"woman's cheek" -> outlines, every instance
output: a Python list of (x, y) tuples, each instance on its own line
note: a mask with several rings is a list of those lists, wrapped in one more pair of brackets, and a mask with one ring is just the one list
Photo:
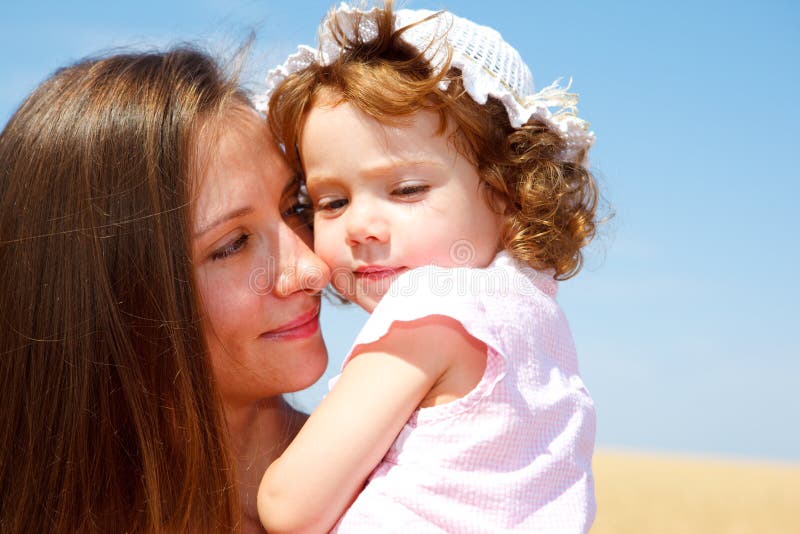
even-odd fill
[(241, 269), (235, 269), (212, 265), (207, 269), (199, 283), (203, 302), (203, 307), (206, 311), (206, 319), (218, 336), (226, 336), (238, 327), (246, 326), (248, 317), (252, 318), (258, 301), (256, 293), (251, 290), (248, 283), (247, 276), (243, 276)]

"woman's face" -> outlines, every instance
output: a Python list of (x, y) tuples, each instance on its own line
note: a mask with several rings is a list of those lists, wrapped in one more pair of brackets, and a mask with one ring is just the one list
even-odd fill
[(243, 403), (305, 388), (315, 382), (327, 367), (327, 354), (319, 329), (320, 291), (328, 284), (330, 271), (310, 249), (311, 232), (301, 221), (296, 197), (298, 184), (270, 135), (266, 123), (251, 110), (237, 109), (230, 114), (224, 130), (216, 137), (201, 134), (199, 151), (205, 171), (199, 181), (193, 213), (192, 255), (204, 319), (204, 329), (216, 379), (225, 403)]

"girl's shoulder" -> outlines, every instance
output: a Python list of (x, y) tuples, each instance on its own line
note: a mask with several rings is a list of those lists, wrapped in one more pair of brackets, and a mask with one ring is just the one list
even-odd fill
[(468, 306), (494, 299), (499, 300), (547, 297), (555, 299), (557, 292), (557, 282), (553, 276), (553, 272), (538, 271), (518, 261), (508, 252), (500, 251), (489, 265), (483, 268), (465, 267), (444, 267), (429, 265), (406, 271), (393, 282), (387, 294), (376, 309), (403, 306), (418, 308), (427, 301), (436, 306), (445, 305), (449, 302), (462, 306)]
[(523, 266), (506, 252), (500, 252), (487, 268), (425, 266), (405, 272), (394, 281), (386, 294), (378, 304), (359, 334), (353, 346), (373, 343), (386, 335), (395, 323), (407, 323), (433, 316), (442, 316), (455, 320), (473, 337), (496, 349), (501, 349), (504, 344), (499, 338), (509, 336), (509, 330), (532, 333), (545, 318), (558, 316), (560, 311), (555, 301), (557, 283), (550, 275)]

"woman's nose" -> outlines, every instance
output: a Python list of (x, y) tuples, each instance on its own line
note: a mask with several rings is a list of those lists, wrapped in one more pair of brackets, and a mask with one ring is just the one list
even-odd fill
[(367, 202), (353, 202), (351, 199), (351, 203), (344, 215), (346, 218), (346, 237), (347, 245), (352, 247), (361, 244), (373, 243), (378, 244), (387, 242), (389, 238), (389, 225), (384, 213), (382, 213), (380, 207), (371, 205)]
[[(321, 292), (329, 283), (331, 274), (329, 267), (312, 251), (307, 241), (300, 235), (287, 226), (280, 234), (278, 274), (275, 286), (275, 294), (280, 297), (287, 297), (299, 291), (314, 294)], [(309, 232), (306, 228), (300, 232)]]

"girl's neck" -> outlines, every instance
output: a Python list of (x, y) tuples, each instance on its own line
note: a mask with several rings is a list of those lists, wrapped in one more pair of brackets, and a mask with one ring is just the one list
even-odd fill
[(243, 512), (243, 533), (262, 532), (258, 518), (256, 504), (256, 497), (261, 478), (266, 469), (284, 450), (303, 424), (307, 416), (294, 410), (281, 396), (261, 400), (248, 406), (225, 406), (225, 414), (230, 437), (230, 445), (235, 462)]

